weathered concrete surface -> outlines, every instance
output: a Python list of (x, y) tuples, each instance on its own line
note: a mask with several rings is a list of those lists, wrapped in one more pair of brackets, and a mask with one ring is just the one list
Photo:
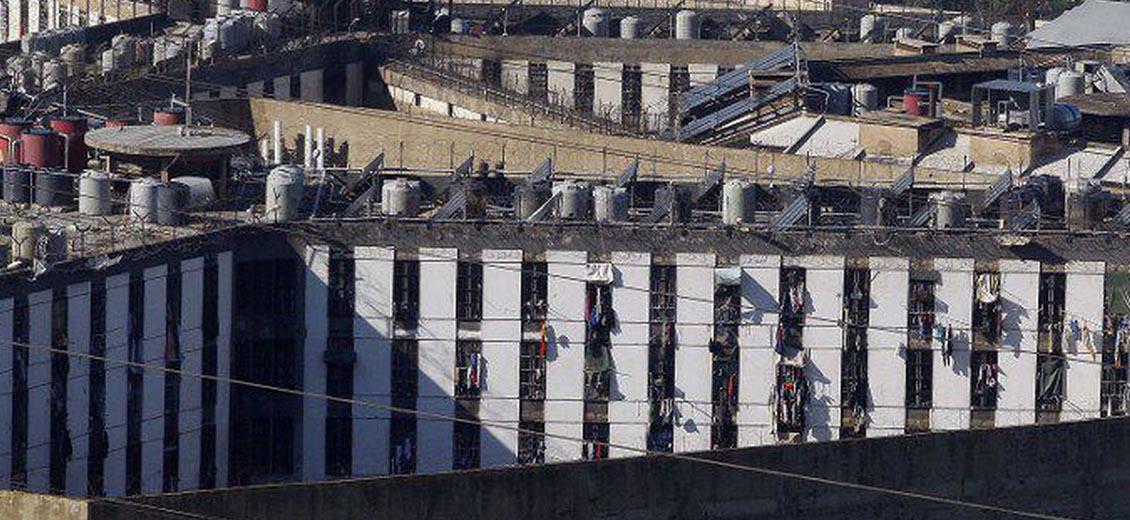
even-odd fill
[[(379, 518), (383, 520), (412, 519), (501, 519), (520, 518), (715, 519), (719, 518), (778, 519), (1000, 519), (1016, 517), (1002, 512), (771, 475), (738, 468), (654, 456), (538, 467), (371, 479), (328, 484), (282, 485), (182, 494), (142, 499), (152, 505), (226, 518), (275, 520)], [(1130, 511), (1130, 496), (1125, 491), (1130, 483), (1130, 450), (1122, 449), (1130, 439), (1130, 419), (1115, 419), (1058, 425), (1021, 427), (732, 450), (697, 456), (751, 468), (766, 468), (862, 485), (913, 492), (971, 503), (1082, 520), (1121, 519)], [(128, 520), (147, 518), (142, 512), (104, 503), (90, 506), (93, 520)]]
[(11, 491), (0, 491), (0, 518), (4, 519), (19, 520), (88, 520), (88, 504), (84, 501), (49, 495), (34, 494)]
[[(348, 145), (347, 166), (361, 169), (378, 153), (385, 152), (387, 166), (410, 166), (414, 168), (451, 168), (470, 155), (491, 163), (504, 162), (508, 170), (531, 171), (547, 157), (553, 157), (556, 170), (585, 177), (615, 177), (637, 157), (641, 163), (639, 175), (642, 180), (696, 180), (725, 159), (728, 175), (743, 176), (764, 183), (798, 178), (813, 170), (817, 183), (883, 187), (905, 172), (905, 165), (874, 161), (807, 157), (753, 150), (705, 146), (636, 138), (600, 135), (580, 131), (522, 127), (372, 109), (261, 99), (200, 103), (199, 110), (222, 114), (225, 121), (239, 122), (245, 119), (234, 114), (249, 113), (250, 126), (241, 129), (259, 136), (270, 135), (273, 121), (282, 122), (285, 143), (291, 147), (306, 125), (321, 126), (336, 143)], [(916, 169), (916, 186), (985, 187), (994, 180), (990, 175), (920, 168)]]

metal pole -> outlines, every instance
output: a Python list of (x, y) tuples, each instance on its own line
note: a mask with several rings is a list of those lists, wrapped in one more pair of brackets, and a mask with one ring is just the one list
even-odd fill
[(186, 67), (185, 100), (185, 126), (192, 126), (191, 91), (191, 77), (192, 65), (193, 43), (191, 40), (187, 40)]

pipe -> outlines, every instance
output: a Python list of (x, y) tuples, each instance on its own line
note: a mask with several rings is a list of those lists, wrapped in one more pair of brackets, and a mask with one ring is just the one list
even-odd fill
[(282, 152), (281, 129), (281, 122), (276, 120), (273, 124), (273, 164), (282, 164)]
[(306, 125), (305, 130), (303, 144), (303, 158), (304, 162), (303, 164), (306, 169), (311, 169), (313, 164), (312, 159), (312, 133), (312, 129), (310, 125)]
[(317, 127), (317, 149), (316, 164), (318, 170), (324, 170), (325, 166), (325, 148), (324, 129), (321, 127)]

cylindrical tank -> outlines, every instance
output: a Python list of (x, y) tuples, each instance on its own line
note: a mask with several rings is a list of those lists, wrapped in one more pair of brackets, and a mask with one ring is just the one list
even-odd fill
[(628, 220), (630, 197), (626, 187), (597, 186), (593, 188), (594, 217), (597, 222), (623, 222)]
[(281, 165), (274, 168), (267, 177), (265, 209), (265, 217), (270, 222), (284, 222), (296, 219), (300, 212), (302, 203), (305, 178), (301, 167), (293, 165)]
[(725, 182), (722, 191), (722, 220), (724, 224), (732, 226), (744, 224), (750, 224), (754, 222), (756, 202), (756, 186), (745, 179), (732, 179)]
[(131, 184), (129, 190), (129, 214), (132, 219), (142, 222), (153, 223), (157, 222), (158, 191), (161, 185), (161, 181), (151, 178), (137, 178)]
[(589, 184), (581, 181), (565, 181), (554, 188), (560, 195), (557, 216), (562, 219), (571, 220), (580, 220), (587, 219), (590, 213), (592, 191)]
[(382, 186), (382, 212), (389, 216), (418, 217), (421, 192), (420, 182), (401, 178), (386, 180)]
[(860, 18), (860, 41), (866, 43), (881, 43), (886, 40), (887, 22), (886, 18), (875, 14), (867, 14)]
[(1052, 106), (1048, 116), (1048, 125), (1051, 129), (1060, 131), (1077, 129), (1082, 123), (1082, 114), (1079, 108), (1074, 105), (1057, 103)]
[(599, 37), (607, 37), (609, 33), (609, 12), (601, 8), (594, 7), (585, 10), (582, 15), (582, 25), (584, 29), (590, 36)]
[(111, 38), (111, 47), (114, 51), (115, 59), (115, 63), (119, 66), (130, 66), (135, 62), (136, 52), (136, 38), (130, 35), (120, 34)]
[(992, 24), (990, 30), (991, 40), (1002, 46), (1008, 46), (1012, 42), (1014, 26), (1010, 23), (1005, 21), (1003, 21)]
[(681, 10), (676, 13), (675, 20), (675, 38), (681, 40), (696, 39), (700, 38), (701, 20), (699, 14), (695, 11), (691, 10)]
[(851, 90), (853, 101), (853, 112), (857, 115), (863, 112), (877, 110), (879, 103), (879, 93), (877, 87), (868, 83), (860, 83), (852, 86)]
[(957, 25), (952, 21), (947, 20), (937, 24), (936, 28), (937, 36), (937, 42), (942, 43), (947, 43), (954, 38), (957, 33)]
[(913, 39), (914, 33), (914, 29), (907, 27), (903, 27), (898, 29), (897, 29), (895, 33), (896, 39), (902, 40)]
[(86, 49), (84, 45), (78, 44), (70, 44), (63, 47), (60, 52), (60, 58), (67, 67), (68, 76), (74, 76), (81, 75), (85, 69), (85, 59)]
[(1077, 72), (1068, 70), (1061, 73), (1058, 77), (1056, 83), (1055, 96), (1056, 100), (1071, 96), (1082, 95), (1085, 91), (1085, 76)]
[(62, 135), (65, 166), (70, 173), (77, 173), (82, 171), (86, 164), (87, 158), (87, 149), (84, 137), (88, 127), (87, 118), (80, 116), (62, 116), (53, 118), (49, 122), (51, 129)]
[(640, 28), (640, 19), (635, 16), (628, 16), (620, 20), (620, 39), (635, 39), (639, 38)]
[(22, 163), (40, 168), (52, 168), (61, 166), (63, 162), (62, 137), (50, 129), (40, 128), (35, 128), (23, 132), (21, 149), (22, 157)]
[(192, 176), (179, 176), (169, 181), (172, 183), (182, 185), (188, 190), (188, 209), (199, 209), (209, 207), (215, 200), (215, 191), (211, 179), (206, 177)]
[(551, 195), (550, 190), (543, 186), (536, 185), (532, 186), (528, 184), (520, 184), (515, 186), (514, 195), (514, 205), (516, 218), (523, 220), (527, 219), (538, 209), (542, 207)]
[(22, 154), (18, 143), (22, 137), (23, 132), (30, 128), (31, 124), (29, 121), (19, 118), (9, 118), (0, 122), (0, 161), (4, 164), (18, 164), (21, 160)]
[(251, 11), (260, 12), (266, 12), (268, 8), (268, 4), (267, 0), (247, 0), (247, 10)]
[(903, 105), (904, 113), (908, 115), (921, 116), (925, 114), (926, 110), (925, 104), (928, 97), (928, 92), (910, 89), (905, 91), (903, 97)]
[(929, 194), (929, 198), (935, 209), (933, 223), (933, 227), (937, 229), (952, 228), (960, 228), (965, 226), (965, 205), (964, 193), (957, 191), (948, 190)]
[(19, 165), (7, 167), (3, 177), (3, 197), (5, 201), (16, 203), (30, 203), (32, 200), (33, 189), (32, 182), (33, 177), (31, 169)]
[(67, 66), (60, 59), (51, 59), (44, 63), (41, 84), (43, 90), (49, 90), (61, 86), (65, 80), (67, 75)]
[(73, 177), (56, 171), (42, 170), (35, 173), (34, 200), (36, 204), (48, 207), (59, 207), (71, 205), (73, 199)]
[(49, 239), (49, 233), (47, 227), (41, 222), (33, 220), (19, 220), (12, 225), (11, 256), (13, 260), (21, 260), (27, 262), (43, 257), (43, 252)]
[(881, 206), (882, 202), (882, 191), (877, 189), (860, 189), (860, 206), (859, 210), (860, 218), (860, 225), (865, 226), (879, 226), (883, 225)]
[(184, 124), (185, 110), (177, 105), (176, 107), (163, 107), (155, 109), (153, 113), (153, 121), (156, 126), (175, 126)]
[(81, 214), (91, 216), (106, 216), (111, 214), (113, 208), (111, 196), (111, 179), (108, 173), (94, 170), (90, 170), (83, 173), (79, 181), (79, 192), (78, 209)]
[(1053, 67), (1048, 69), (1045, 73), (1045, 79), (1044, 83), (1048, 85), (1057, 85), (1058, 78), (1066, 69), (1062, 67)]
[(238, 0), (217, 0), (216, 5), (216, 15), (226, 15), (230, 13), (233, 7), (238, 5)]
[(154, 42), (152, 38), (139, 38), (135, 40), (134, 51), (134, 57), (136, 62), (145, 67), (148, 67), (152, 62), (155, 51)]
[(188, 220), (189, 188), (182, 183), (162, 183), (157, 186), (156, 206), (156, 223), (163, 225), (176, 226), (184, 224)]
[(117, 64), (115, 60), (115, 50), (111, 48), (104, 50), (101, 54), (101, 70), (103, 74), (109, 74), (115, 71)]

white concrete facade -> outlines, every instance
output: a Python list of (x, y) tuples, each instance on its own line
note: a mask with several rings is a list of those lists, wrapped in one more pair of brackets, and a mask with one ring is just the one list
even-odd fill
[(485, 467), (496, 467), (514, 464), (517, 460), (519, 413), (519, 347), (522, 337), (521, 308), (520, 304), (521, 288), (522, 250), (483, 250), (481, 257), (483, 264), (483, 295), (481, 333), (483, 367), (481, 371), (481, 389), (479, 417), (484, 423), (481, 433), (480, 466)]
[[(648, 390), (648, 367), (650, 324), (650, 311), (649, 292), (641, 289), (650, 287), (650, 255), (646, 253), (626, 253), (614, 252), (611, 258), (614, 271), (612, 302), (618, 325), (611, 336), (612, 352), (615, 370), (611, 389), (608, 416), (610, 427), (610, 444), (646, 450), (650, 412)], [(609, 450), (610, 457), (619, 457), (635, 455), (640, 453), (614, 447)]]
[(935, 301), (934, 310), (936, 323), (953, 330), (952, 358), (947, 366), (941, 349), (934, 347), (933, 360), (933, 377), (932, 386), (934, 390), (930, 422), (932, 430), (957, 430), (970, 428), (970, 371), (972, 340), (972, 302), (974, 262), (970, 259), (939, 258), (934, 260), (933, 270), (938, 273), (938, 280), (935, 285)]
[(354, 249), (355, 273), (355, 294), (354, 349), (357, 354), (353, 383), (354, 398), (360, 401), (376, 403), (377, 407), (357, 405), (353, 406), (353, 424), (352, 469), (355, 476), (381, 475), (388, 473), (388, 446), (390, 413), (386, 407), (391, 405), (391, 382), (390, 378), (392, 325), (392, 295), (394, 252), (391, 248), (373, 247), (358, 247)]
[(455, 352), (453, 339), (457, 337), (454, 288), (456, 283), (458, 251), (453, 249), (423, 249), (419, 250), (420, 274), (420, 316), (416, 337), (418, 341), (419, 359), (417, 410), (433, 416), (417, 415), (417, 472), (445, 471), (452, 469), (453, 453), (453, 421), (437, 417), (453, 417), (455, 412), (454, 400), (455, 382), (454, 374)]
[(681, 253), (676, 255), (676, 283), (678, 296), (675, 341), (675, 422), (673, 447), (676, 452), (699, 451), (711, 449), (712, 408), (711, 403), (712, 355), (708, 345), (713, 335), (715, 278), (714, 273), (716, 259), (713, 254), (687, 254)]
[(906, 425), (905, 403), (906, 399), (907, 325), (907, 302), (909, 291), (909, 264), (906, 259), (892, 258), (870, 258), (871, 280), (870, 293), (871, 305), (868, 332), (868, 382), (870, 390), (869, 422), (867, 426), (867, 435), (875, 437), (895, 435), (904, 433)]
[(1040, 263), (1034, 261), (1012, 260), (1001, 260), (998, 265), (1001, 276), (1001, 342), (998, 355), (999, 374), (998, 403), (995, 419), (996, 426), (1009, 426), (1035, 423), (1034, 409), (1037, 362), (1035, 353), (1037, 349)]

